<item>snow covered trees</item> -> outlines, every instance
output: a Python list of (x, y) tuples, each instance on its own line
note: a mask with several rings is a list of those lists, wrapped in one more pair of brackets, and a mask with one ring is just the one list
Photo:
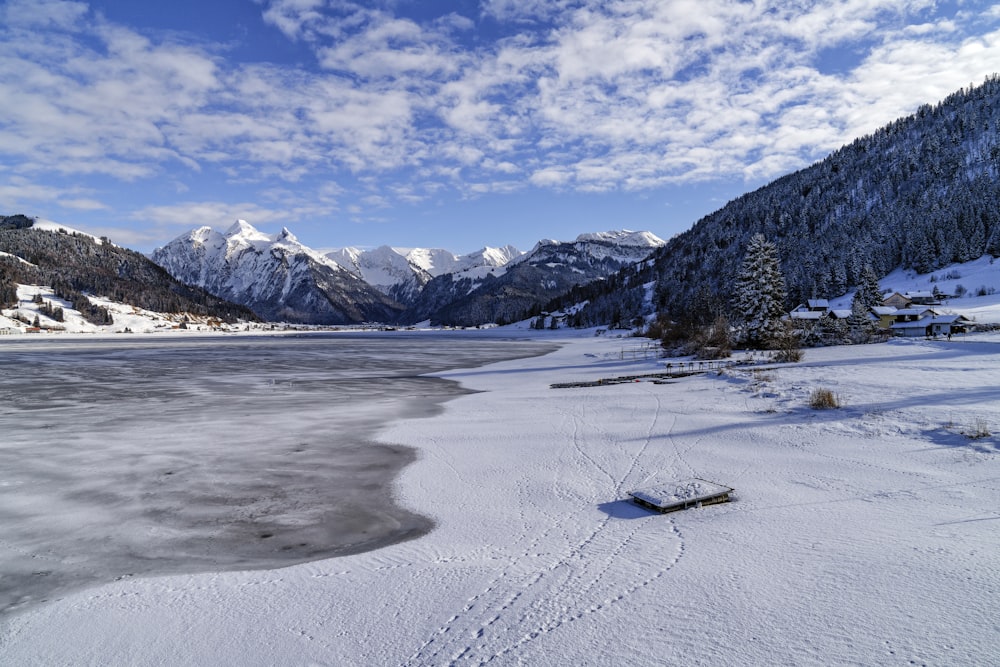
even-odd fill
[(849, 321), (852, 341), (856, 343), (863, 343), (870, 342), (872, 338), (877, 332), (877, 327), (872, 318), (872, 309), (883, 304), (881, 289), (877, 276), (871, 265), (865, 265), (861, 273), (861, 281), (852, 300), (851, 313)]
[(860, 283), (854, 296), (854, 300), (859, 302), (861, 308), (867, 313), (873, 308), (884, 305), (878, 276), (870, 264), (866, 264), (862, 270), (860, 278)]
[(750, 347), (770, 347), (786, 333), (782, 320), (785, 313), (785, 281), (780, 269), (776, 246), (761, 234), (754, 234), (748, 244), (745, 257), (735, 283), (733, 307), (742, 330), (745, 344)]

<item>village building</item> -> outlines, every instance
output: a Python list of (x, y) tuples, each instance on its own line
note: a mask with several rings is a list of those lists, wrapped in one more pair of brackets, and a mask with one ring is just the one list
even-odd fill
[(903, 295), (911, 301), (911, 305), (940, 305), (939, 296), (930, 291), (908, 291)]
[(912, 300), (906, 296), (897, 292), (893, 292), (892, 294), (886, 297), (883, 301), (883, 305), (899, 309), (909, 308), (912, 304)]
[(877, 306), (872, 309), (872, 314), (877, 320), (877, 326), (881, 329), (889, 329), (892, 324), (896, 322), (896, 316), (897, 308), (890, 306)]

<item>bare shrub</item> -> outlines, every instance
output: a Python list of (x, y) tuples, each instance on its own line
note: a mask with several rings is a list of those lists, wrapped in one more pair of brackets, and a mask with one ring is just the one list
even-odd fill
[(809, 406), (814, 409), (835, 409), (841, 407), (841, 402), (839, 396), (829, 389), (823, 388), (817, 388), (812, 391), (809, 401)]
[(977, 417), (968, 429), (963, 430), (962, 434), (971, 439), (980, 439), (989, 437), (992, 435), (988, 425), (985, 419), (981, 417)]
[(772, 357), (773, 361), (781, 363), (793, 363), (801, 361), (805, 355), (801, 347), (801, 340), (799, 334), (792, 328), (791, 323), (786, 323), (786, 326), (782, 333), (771, 340)]

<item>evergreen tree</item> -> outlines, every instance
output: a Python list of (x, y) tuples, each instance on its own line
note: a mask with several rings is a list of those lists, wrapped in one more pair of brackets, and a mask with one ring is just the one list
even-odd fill
[(742, 327), (745, 343), (751, 347), (766, 347), (774, 344), (783, 334), (782, 318), (785, 313), (785, 281), (779, 265), (776, 246), (759, 233), (751, 237), (742, 266), (736, 280), (733, 305), (739, 322)]
[(882, 291), (879, 285), (879, 280), (876, 273), (870, 264), (866, 264), (861, 272), (860, 283), (854, 298), (860, 301), (861, 305), (867, 312), (876, 307), (883, 305)]
[(877, 276), (870, 264), (866, 264), (861, 272), (859, 284), (852, 300), (851, 311), (849, 322), (851, 340), (856, 343), (869, 343), (877, 331), (877, 327), (872, 319), (872, 309), (883, 304), (882, 295)]
[(871, 307), (867, 305), (866, 299), (860, 288), (855, 294), (852, 300), (851, 314), (849, 319), (850, 333), (851, 341), (855, 343), (869, 343), (876, 332), (877, 328), (871, 316)]

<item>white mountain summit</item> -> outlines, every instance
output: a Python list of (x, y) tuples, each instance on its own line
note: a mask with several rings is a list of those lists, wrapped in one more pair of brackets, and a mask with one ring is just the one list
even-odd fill
[(401, 308), (386, 296), (330, 259), (300, 243), (287, 228), (274, 235), (264, 234), (244, 220), (239, 220), (221, 234), (209, 227), (200, 227), (154, 251), (152, 259), (181, 281), (202, 287), (212, 293), (251, 308), (264, 320), (338, 324), (366, 321), (391, 321)]
[(455, 274), (480, 280), (488, 273), (495, 272), (522, 255), (521, 251), (509, 245), (501, 248), (486, 247), (478, 251), (464, 255), (457, 255), (445, 249), (380, 247), (370, 250), (363, 250), (350, 247), (327, 252), (327, 257), (401, 303), (411, 303), (431, 279), (446, 274)]

